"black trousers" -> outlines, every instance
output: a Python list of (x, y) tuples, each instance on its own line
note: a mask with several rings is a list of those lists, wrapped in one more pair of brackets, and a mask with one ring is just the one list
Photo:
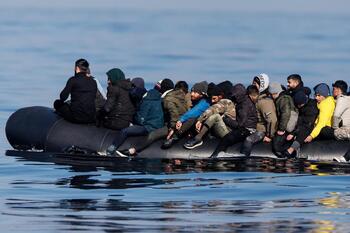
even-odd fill
[(246, 139), (246, 137), (250, 135), (250, 131), (244, 128), (236, 128), (238, 129), (234, 129), (229, 133), (221, 139), (218, 145), (215, 150), (211, 156), (211, 157), (215, 157), (216, 156), (222, 151), (226, 151), (228, 147), (237, 143), (242, 142)]

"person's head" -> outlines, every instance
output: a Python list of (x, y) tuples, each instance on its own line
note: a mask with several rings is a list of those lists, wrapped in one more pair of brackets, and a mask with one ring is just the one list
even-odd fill
[(216, 85), (213, 83), (209, 83), (208, 88), (208, 92), (207, 92), (212, 104), (218, 103), (222, 98), (223, 100), (224, 95), (223, 91)]
[(271, 95), (273, 99), (277, 99), (282, 91), (283, 91), (282, 87), (280, 83), (279, 83), (274, 82), (270, 83), (268, 90)]
[(258, 89), (260, 93), (261, 93), (268, 89), (269, 83), (269, 76), (267, 74), (263, 73), (258, 75), (253, 78), (252, 85), (255, 85)]
[(118, 81), (123, 80), (125, 80), (125, 76), (123, 72), (124, 71), (122, 71), (118, 68), (115, 68), (111, 69), (107, 72), (106, 73), (108, 80), (108, 84), (111, 85), (115, 85)]
[(247, 93), (250, 98), (253, 101), (251, 102), (257, 103), (259, 96), (259, 90), (257, 86), (255, 85), (249, 85), (247, 88)]
[(82, 58), (80, 59), (78, 59), (75, 63), (75, 74), (83, 72), (83, 73), (90, 74), (89, 64), (88, 61)]
[(296, 88), (302, 83), (302, 79), (300, 75), (298, 74), (292, 74), (287, 77), (288, 86), (287, 84), (288, 89), (292, 90)]
[(175, 84), (175, 88), (173, 89), (178, 90), (182, 90), (186, 95), (188, 92), (188, 86), (187, 82), (183, 81), (179, 81)]
[(196, 101), (204, 97), (205, 96), (207, 96), (208, 84), (206, 81), (202, 81), (204, 82), (201, 82), (194, 84), (191, 90), (191, 99), (192, 101)]
[(293, 97), (293, 100), (295, 105), (297, 108), (301, 108), (307, 103), (308, 99), (309, 99), (307, 94), (304, 93), (306, 92), (299, 91), (298, 92), (297, 91)]
[(154, 89), (158, 90), (161, 94), (162, 94), (169, 90), (174, 89), (174, 84), (172, 80), (166, 78), (166, 79), (161, 80), (156, 83), (154, 87)]
[(348, 86), (346, 82), (342, 80), (337, 80), (336, 82), (332, 84), (333, 88), (333, 97), (336, 98), (340, 96), (341, 95), (346, 95), (347, 93)]
[(227, 80), (217, 84), (217, 86), (221, 89), (223, 93), (223, 97), (227, 99), (230, 99), (232, 96), (232, 91), (233, 83), (229, 81)]
[(136, 77), (137, 78), (133, 78), (131, 81), (131, 82), (133, 86), (134, 87), (141, 88), (145, 88), (145, 86), (144, 79), (140, 77)]
[(319, 84), (314, 87), (315, 97), (316, 101), (319, 103), (321, 102), (329, 96), (330, 90), (328, 85), (324, 83), (321, 83)]

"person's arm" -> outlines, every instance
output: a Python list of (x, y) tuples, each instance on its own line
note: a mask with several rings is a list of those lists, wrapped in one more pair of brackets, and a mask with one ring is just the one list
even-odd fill
[(74, 84), (74, 77), (72, 77), (67, 81), (66, 85), (62, 91), (61, 90), (60, 96), (60, 100), (65, 101), (66, 101), (71, 93), (72, 88)]
[(221, 101), (211, 106), (199, 117), (198, 121), (203, 122), (208, 119), (211, 115), (213, 115), (217, 113), (222, 114), (225, 112), (226, 108), (226, 107), (222, 99)]
[(104, 109), (105, 112), (109, 113), (114, 108), (117, 103), (117, 99), (119, 96), (119, 90), (117, 88), (113, 88), (113, 86), (108, 86), (107, 89), (107, 99), (103, 109)]
[(261, 114), (266, 123), (266, 132), (265, 132), (267, 137), (272, 138), (275, 133), (276, 129), (277, 122), (277, 118), (276, 111), (273, 101), (262, 100), (263, 102), (262, 101), (263, 106), (261, 105), (259, 105), (260, 111), (261, 109)]
[(206, 110), (209, 108), (209, 103), (207, 101), (203, 100), (200, 101), (200, 102), (191, 109), (184, 114), (180, 117), (180, 121), (183, 123), (190, 119), (197, 118)]
[(278, 107), (280, 111), (279, 122), (277, 131), (285, 131), (287, 127), (288, 122), (291, 116), (291, 111), (292, 107), (291, 107), (290, 103), (286, 97), (282, 97), (283, 99), (282, 98)]

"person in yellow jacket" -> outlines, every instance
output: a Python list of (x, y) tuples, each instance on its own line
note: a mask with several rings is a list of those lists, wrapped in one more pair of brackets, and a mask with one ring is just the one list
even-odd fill
[(309, 143), (317, 137), (326, 138), (331, 138), (329, 134), (327, 129), (331, 128), (333, 114), (335, 109), (335, 101), (333, 97), (334, 96), (330, 96), (330, 90), (328, 85), (324, 83), (321, 83), (314, 87), (315, 94), (315, 98), (317, 102), (317, 106), (319, 110), (319, 114), (315, 122), (315, 126), (310, 135), (305, 139), (305, 143)]

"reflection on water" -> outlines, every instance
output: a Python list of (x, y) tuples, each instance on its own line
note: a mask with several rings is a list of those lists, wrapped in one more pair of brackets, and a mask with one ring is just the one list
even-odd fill
[(3, 201), (2, 215), (9, 221), (5, 226), (14, 221), (22, 223), (17, 230), (36, 231), (44, 232), (51, 228), (61, 231), (73, 231), (80, 230), (94, 232), (98, 231), (111, 232), (152, 232), (156, 231), (177, 232), (195, 231), (214, 232), (323, 232), (346, 231), (350, 212), (350, 198), (347, 171), (343, 166), (343, 176), (332, 176), (339, 173), (334, 164), (324, 163), (315, 164), (305, 161), (258, 159), (213, 162), (197, 160), (120, 160), (113, 166), (72, 165), (64, 164), (61, 157), (58, 166), (53, 156), (50, 160), (41, 156), (42, 161), (33, 155), (20, 157), (17, 153), (17, 161), (29, 170), (35, 168), (39, 174), (26, 177), (15, 176), (8, 184), (14, 192)]

